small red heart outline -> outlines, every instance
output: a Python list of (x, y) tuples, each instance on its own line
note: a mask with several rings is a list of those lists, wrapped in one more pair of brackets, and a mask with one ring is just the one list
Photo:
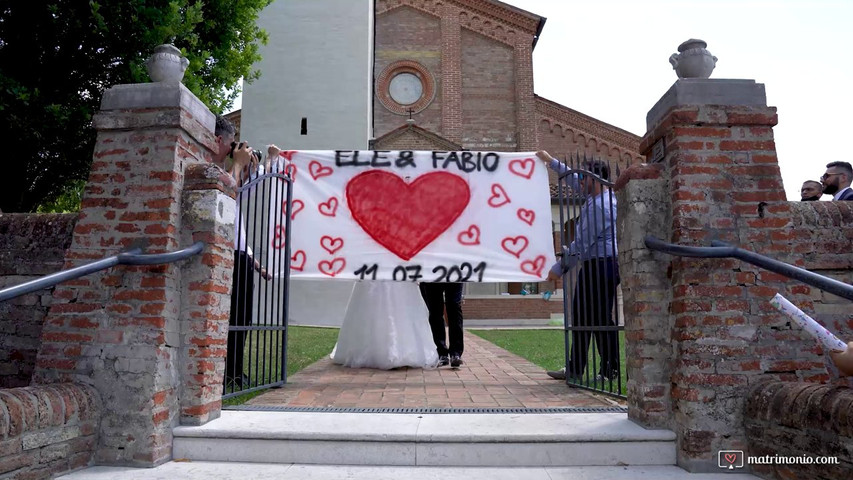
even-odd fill
[(297, 153), (297, 151), (283, 151), (278, 154), (283, 157), (289, 161), (293, 161), (292, 160), (293, 155)]
[(480, 245), (480, 228), (476, 225), (472, 224), (466, 231), (460, 232), (457, 238), (459, 243), (463, 245)]
[(527, 260), (523, 261), (520, 268), (525, 273), (533, 275), (540, 278), (542, 277), (542, 271), (545, 265), (546, 260), (544, 255), (539, 255), (533, 260)]
[(285, 246), (286, 242), (286, 228), (282, 225), (276, 225), (274, 228), (274, 237), (272, 241), (272, 247), (275, 249), (281, 249)]
[(312, 177), (315, 181), (319, 178), (326, 176), (332, 175), (333, 169), (330, 167), (323, 166), (320, 162), (314, 160), (309, 163), (309, 171)]
[(533, 225), (535, 218), (535, 211), (526, 209), (520, 207), (517, 212), (518, 218), (529, 225)]
[(290, 177), (291, 181), (291, 182), (295, 182), (297, 171), (298, 173), (298, 168), (295, 164), (291, 163), (288, 163), (284, 169), (284, 173)]
[[(343, 258), (336, 258), (331, 261), (322, 260), (318, 264), (318, 269), (324, 274), (331, 277), (334, 277), (341, 272), (345, 268), (346, 264), (346, 260)], [(335, 266), (339, 264), (341, 265), (336, 268)]]
[(321, 237), (320, 243), (321, 247), (327, 251), (332, 255), (343, 247), (344, 243), (343, 238), (337, 237), (334, 238), (326, 235)]
[(318, 205), (318, 209), (320, 213), (326, 216), (332, 217), (336, 216), (336, 211), (338, 207), (338, 201), (336, 197), (331, 197), (327, 202), (323, 202)]
[(514, 174), (527, 179), (530, 179), (535, 169), (535, 160), (532, 158), (526, 158), (524, 159), (518, 159), (514, 160), (509, 163), (509, 170)]
[(502, 240), (501, 245), (504, 250), (513, 255), (517, 258), (520, 258), (521, 253), (529, 246), (529, 242), (526, 236), (521, 235), (514, 237), (507, 237)]
[[(291, 210), (292, 208), (291, 220), (294, 220), (297, 213), (304, 209), (305, 205), (303, 201), (297, 199), (292, 201)], [(286, 200), (282, 202), (282, 213), (286, 214)]]
[(724, 459), (733, 466), (737, 459), (737, 454), (724, 454)]
[[(298, 250), (292, 255), (291, 260), (291, 269), (298, 271), (303, 271), (303, 269), (307, 259), (306, 253), (302, 250)], [(299, 261), (301, 258), (301, 262)]]
[(491, 207), (497, 208), (502, 206), (511, 202), (511, 201), (503, 187), (499, 184), (493, 184), (491, 187), (492, 196), (489, 198), (488, 203)]

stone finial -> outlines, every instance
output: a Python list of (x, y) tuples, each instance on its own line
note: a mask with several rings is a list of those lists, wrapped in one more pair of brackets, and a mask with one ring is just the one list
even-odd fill
[(150, 78), (155, 82), (180, 83), (189, 64), (189, 60), (181, 55), (181, 51), (173, 45), (169, 44), (164, 44), (156, 47), (153, 54), (146, 60), (145, 64)]
[(707, 45), (705, 41), (698, 39), (689, 39), (681, 44), (678, 48), (679, 54), (672, 54), (669, 59), (679, 79), (690, 78), (709, 78), (716, 65), (717, 58), (706, 49)]

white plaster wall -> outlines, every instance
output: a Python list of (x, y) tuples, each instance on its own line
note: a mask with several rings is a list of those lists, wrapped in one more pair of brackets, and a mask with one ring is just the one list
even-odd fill
[[(263, 59), (254, 67), (262, 72), (261, 77), (252, 83), (245, 83), (242, 104), (241, 138), (257, 148), (272, 142), (285, 149), (366, 149), (372, 133), (372, 81), (374, 0), (276, 0), (261, 13), (257, 24), (269, 33), (269, 43), (259, 49)], [(300, 135), (301, 120), (307, 118), (307, 135)]]
[[(374, 0), (276, 0), (261, 13), (258, 24), (270, 34), (268, 44), (259, 48), (262, 59), (254, 68), (261, 70), (261, 77), (250, 84), (245, 82), (242, 100), (241, 138), (257, 149), (273, 142), (283, 149), (367, 149), (372, 133), (372, 95), (374, 16)], [(345, 280), (309, 281), (291, 279), (290, 310), (290, 324), (340, 326), (355, 282)], [(307, 118), (307, 135), (300, 135), (302, 117)]]

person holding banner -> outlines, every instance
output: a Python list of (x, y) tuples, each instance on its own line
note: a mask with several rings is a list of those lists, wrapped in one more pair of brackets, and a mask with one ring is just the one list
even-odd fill
[[(576, 225), (575, 238), (564, 253), (565, 266), (559, 262), (553, 265), (548, 275), (548, 280), (555, 281), (580, 262), (577, 283), (573, 292), (572, 315), (575, 325), (581, 327), (600, 326), (615, 327), (612, 313), (616, 298), (616, 289), (620, 281), (617, 258), (616, 229), (616, 200), (609, 188), (589, 177), (576, 172), (568, 179), (572, 189), (585, 195), (586, 201), (580, 210)], [(618, 334), (615, 330), (595, 331), (595, 339), (601, 361), (597, 380), (612, 379), (619, 375)], [(570, 362), (567, 367), (558, 371), (549, 371), (548, 375), (556, 379), (565, 379), (567, 375), (578, 380), (586, 370), (591, 332), (573, 330)], [(536, 155), (558, 174), (566, 173), (570, 168), (544, 151), (538, 151)], [(609, 166), (601, 161), (593, 161), (584, 166), (586, 170), (605, 180), (609, 180)]]
[[(464, 349), (463, 338), (462, 294), (463, 287), (462, 283), (420, 283), (420, 291), (429, 312), (429, 322), (439, 361), (438, 366), (449, 365), (455, 369), (464, 363), (461, 358)], [(447, 332), (445, 326), (444, 314), (446, 310), (447, 316)]]

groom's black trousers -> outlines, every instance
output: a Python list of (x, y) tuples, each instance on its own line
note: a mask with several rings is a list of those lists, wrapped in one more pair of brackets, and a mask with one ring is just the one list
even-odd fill
[[(439, 356), (456, 355), (462, 356), (464, 348), (463, 344), (462, 283), (420, 283), (420, 290), (429, 312), (429, 321), (434, 341)], [(449, 344), (448, 348), (446, 341), (444, 314), (445, 308), (447, 313)]]

